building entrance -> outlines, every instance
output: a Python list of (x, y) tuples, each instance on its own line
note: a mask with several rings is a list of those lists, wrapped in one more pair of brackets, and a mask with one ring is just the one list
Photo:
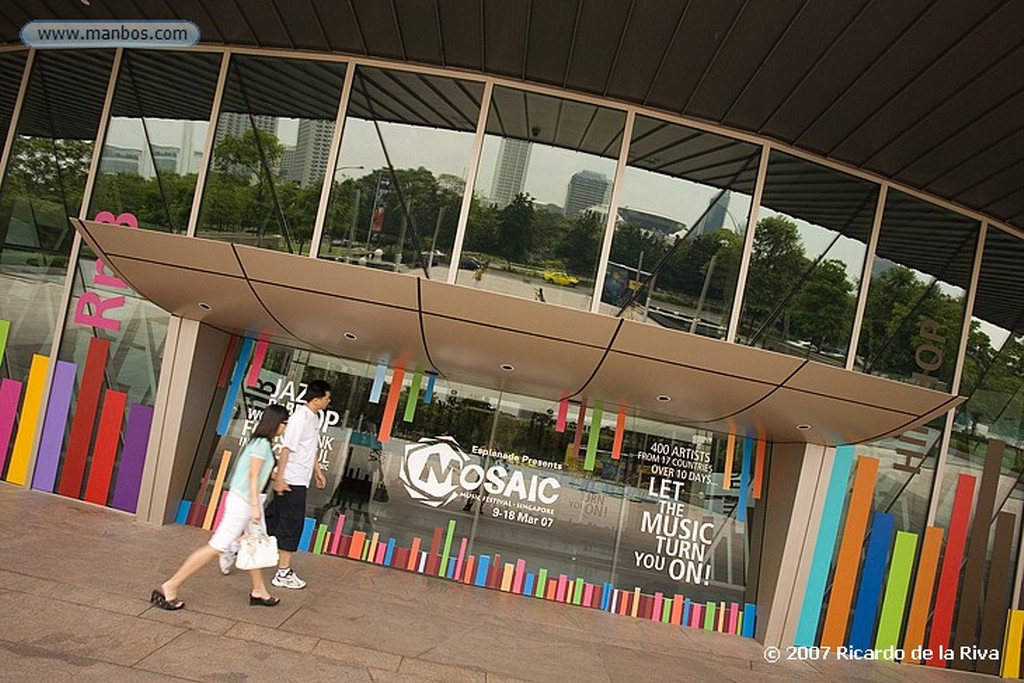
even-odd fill
[(756, 584), (760, 499), (769, 447), (763, 442), (635, 417), (581, 397), (556, 402), (455, 383), (420, 369), (372, 365), (271, 345), (256, 350), (228, 348), (223, 386), (215, 396), (178, 513), (178, 522), (210, 528), (217, 523), (218, 505), (235, 459), (268, 403), (299, 407), (308, 381), (321, 378), (332, 384), (332, 403), (321, 415), (318, 460), (328, 486), (309, 491), (301, 550), (355, 559), (504, 591), (655, 620), (753, 636), (755, 613), (750, 587)]

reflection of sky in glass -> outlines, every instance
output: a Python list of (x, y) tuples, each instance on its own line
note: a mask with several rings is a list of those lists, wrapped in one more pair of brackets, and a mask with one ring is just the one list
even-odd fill
[[(470, 133), (403, 124), (380, 122), (382, 136), (392, 163), (396, 169), (427, 167), (434, 175), (449, 174), (465, 179), (474, 135)], [(342, 180), (344, 176), (355, 178), (365, 176), (386, 165), (385, 155), (372, 122), (360, 119), (348, 118), (345, 123), (339, 159), (339, 166), (363, 166), (363, 168), (339, 169), (336, 180)]]
[(855, 285), (859, 284), (867, 245), (857, 240), (842, 235), (829, 249), (829, 247), (838, 232), (773, 210), (763, 206), (759, 210), (758, 221), (768, 217), (781, 217), (793, 222), (797, 225), (806, 256), (812, 262), (828, 248), (828, 252), (822, 260), (841, 260), (844, 264), (847, 276)]

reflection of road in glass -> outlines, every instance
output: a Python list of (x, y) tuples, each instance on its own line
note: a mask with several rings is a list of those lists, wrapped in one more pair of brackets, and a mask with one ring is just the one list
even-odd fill
[[(539, 286), (543, 288), (545, 302), (585, 310), (589, 309), (593, 287), (582, 281), (577, 287), (560, 286), (544, 281), (541, 276), (534, 277), (502, 271), (492, 263), (483, 276), (481, 288), (518, 297), (532, 300), (536, 298), (536, 291)], [(472, 285), (472, 272), (460, 269), (457, 282), (464, 285)]]

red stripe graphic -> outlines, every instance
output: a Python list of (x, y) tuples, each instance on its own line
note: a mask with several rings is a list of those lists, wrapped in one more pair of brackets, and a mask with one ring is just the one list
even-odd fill
[(116, 455), (127, 396), (123, 391), (107, 390), (104, 395), (103, 405), (84, 499), (100, 505), (106, 505)]
[(57, 493), (62, 495), (77, 498), (82, 487), (87, 455), (97, 415), (100, 393), (102, 388), (109, 349), (109, 340), (93, 336), (89, 343), (67, 449)]

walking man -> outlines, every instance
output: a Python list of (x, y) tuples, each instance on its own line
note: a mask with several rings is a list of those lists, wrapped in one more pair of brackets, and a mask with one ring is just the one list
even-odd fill
[(317, 461), (320, 414), (329, 405), (331, 398), (331, 387), (326, 381), (319, 379), (310, 382), (305, 393), (306, 404), (295, 409), (289, 420), (284, 433), (273, 485), (274, 497), (266, 511), (268, 533), (277, 537), (280, 558), (278, 569), (272, 581), (273, 586), (294, 589), (302, 589), (306, 584), (291, 568), (291, 556), (298, 548), (306, 511), (306, 495), (311, 479), (320, 490), (327, 485)]

